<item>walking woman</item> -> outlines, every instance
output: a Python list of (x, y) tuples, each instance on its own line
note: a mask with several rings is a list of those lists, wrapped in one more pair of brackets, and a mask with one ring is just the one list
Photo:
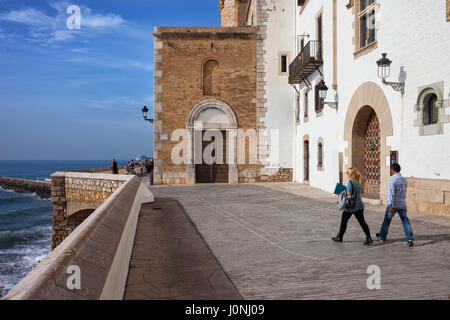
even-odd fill
[(356, 168), (348, 168), (347, 175), (349, 180), (346, 187), (347, 191), (347, 196), (354, 194), (355, 196), (355, 204), (353, 208), (347, 209), (343, 212), (342, 217), (339, 233), (336, 237), (332, 238), (333, 241), (339, 242), (343, 242), (343, 237), (345, 233), (347, 228), (347, 224), (352, 215), (356, 217), (366, 236), (366, 240), (363, 245), (369, 245), (373, 243), (373, 241), (371, 237), (369, 228), (364, 218), (364, 205), (361, 199), (361, 175)]

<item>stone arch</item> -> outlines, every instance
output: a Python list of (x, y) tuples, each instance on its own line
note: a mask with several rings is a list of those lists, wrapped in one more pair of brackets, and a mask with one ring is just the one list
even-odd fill
[(86, 220), (96, 209), (94, 208), (90, 208), (86, 209), (82, 209), (73, 213), (62, 223), (65, 228), (71, 232), (74, 230)]
[(198, 119), (201, 113), (208, 109), (213, 108), (217, 109), (224, 113), (228, 119), (228, 123), (206, 123), (202, 124), (204, 129), (238, 129), (238, 120), (236, 115), (233, 109), (226, 103), (222, 101), (213, 99), (207, 99), (209, 100), (204, 100), (196, 104), (191, 110), (189, 114), (187, 124), (187, 129), (194, 128)]
[[(443, 134), (444, 123), (450, 122), (450, 117), (446, 116), (445, 107), (445, 101), (443, 93), (443, 82), (425, 86), (419, 89), (419, 93), (416, 104), (414, 107), (414, 110), (417, 114), (417, 118), (414, 122), (414, 126), (419, 127), (419, 136), (427, 135)], [(433, 110), (434, 115), (437, 116), (437, 122), (430, 123), (428, 113), (428, 99), (433, 95), (437, 98), (435, 107)]]
[(218, 130), (227, 132), (227, 151), (228, 183), (238, 183), (237, 158), (237, 139), (238, 119), (233, 109), (228, 104), (223, 101), (214, 99), (209, 99), (199, 102), (194, 106), (189, 114), (186, 125), (190, 142), (190, 152), (191, 156), (189, 157), (186, 175), (186, 183), (191, 184), (196, 183), (196, 166), (195, 164), (196, 136), (204, 130)]
[(391, 110), (389, 103), (383, 91), (378, 85), (373, 82), (365, 82), (355, 92), (348, 107), (344, 128), (344, 140), (348, 143), (344, 153), (346, 160), (344, 171), (345, 173), (349, 167), (355, 166), (356, 168), (361, 167), (361, 160), (355, 152), (355, 148), (358, 141), (354, 135), (362, 130), (366, 124), (364, 122), (365, 116), (368, 120), (369, 111), (372, 109), (378, 118), (380, 129), (380, 196), (382, 200), (387, 199), (388, 187), (390, 176), (389, 162), (385, 160), (390, 156), (391, 147), (386, 145), (386, 138), (393, 135), (393, 126)]
[(220, 64), (216, 58), (211, 57), (204, 60), (202, 64), (202, 87), (203, 95), (220, 95)]
[(427, 96), (432, 93), (436, 94), (438, 100), (444, 100), (444, 97), (442, 92), (438, 86), (436, 85), (432, 86), (430, 86), (424, 89), (420, 92), (418, 96), (417, 101), (416, 107), (420, 107), (419, 108), (424, 105), (424, 101)]

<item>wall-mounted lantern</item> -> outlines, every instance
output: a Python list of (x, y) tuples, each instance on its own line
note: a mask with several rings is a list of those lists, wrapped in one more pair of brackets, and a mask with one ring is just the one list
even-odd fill
[(148, 115), (149, 109), (148, 110), (147, 106), (144, 106), (141, 111), (142, 111), (142, 114), (145, 121), (150, 121), (148, 122), (153, 123), (154, 119), (148, 119)]
[(337, 110), (338, 106), (338, 102), (327, 102), (323, 101), (325, 100), (327, 96), (328, 88), (325, 83), (323, 79), (319, 84), (318, 86), (319, 94), (319, 98), (322, 100), (324, 105), (328, 105), (330, 108), (335, 109)]
[(405, 84), (405, 82), (387, 82), (386, 80), (390, 75), (390, 67), (392, 63), (392, 61), (387, 58), (387, 53), (382, 53), (382, 57), (381, 59), (377, 61), (378, 69), (378, 75), (382, 80), (383, 84), (387, 86), (387, 85), (391, 86), (394, 90), (402, 93), (402, 95), (404, 94)]

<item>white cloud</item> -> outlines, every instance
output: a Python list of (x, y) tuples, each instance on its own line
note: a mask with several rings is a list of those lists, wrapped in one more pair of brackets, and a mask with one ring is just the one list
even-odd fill
[(87, 104), (88, 107), (92, 108), (110, 110), (124, 110), (128, 109), (133, 111), (136, 109), (138, 113), (140, 108), (144, 105), (149, 105), (153, 103), (153, 96), (148, 97), (139, 98), (139, 99), (127, 97), (120, 97), (93, 101)]
[(112, 27), (120, 25), (124, 23), (124, 20), (118, 15), (113, 14), (105, 15), (86, 13), (82, 15), (82, 27), (95, 28), (99, 28)]
[(55, 19), (38, 10), (31, 7), (20, 10), (13, 10), (8, 13), (4, 13), (0, 14), (0, 20), (12, 22), (38, 26), (53, 25)]
[(17, 23), (25, 25), (29, 27), (29, 35), (34, 42), (39, 41), (44, 44), (49, 45), (58, 42), (64, 42), (72, 40), (78, 37), (90, 37), (94, 36), (99, 32), (103, 33), (109, 29), (125, 24), (126, 22), (120, 15), (109, 13), (107, 14), (93, 13), (91, 9), (87, 7), (81, 7), (81, 30), (68, 30), (66, 23), (68, 17), (66, 10), (72, 4), (66, 1), (50, 3), (51, 7), (56, 10), (56, 14), (51, 16), (41, 11), (31, 7), (0, 14), (0, 20), (4, 21)]
[(75, 48), (70, 50), (73, 52), (76, 53), (87, 53), (91, 52), (91, 48)]

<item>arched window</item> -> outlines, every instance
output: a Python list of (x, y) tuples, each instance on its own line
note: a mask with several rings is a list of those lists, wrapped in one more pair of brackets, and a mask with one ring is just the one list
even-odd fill
[(218, 95), (219, 93), (219, 63), (215, 60), (211, 59), (211, 60), (206, 61), (203, 66), (203, 94), (206, 95)]
[(438, 99), (436, 94), (432, 93), (430, 93), (425, 97), (424, 102), (423, 119), (424, 125), (427, 125), (434, 124), (438, 123), (438, 116), (439, 110), (437, 104)]
[(317, 165), (319, 169), (322, 169), (323, 167), (323, 143), (320, 141), (318, 144), (318, 161)]

